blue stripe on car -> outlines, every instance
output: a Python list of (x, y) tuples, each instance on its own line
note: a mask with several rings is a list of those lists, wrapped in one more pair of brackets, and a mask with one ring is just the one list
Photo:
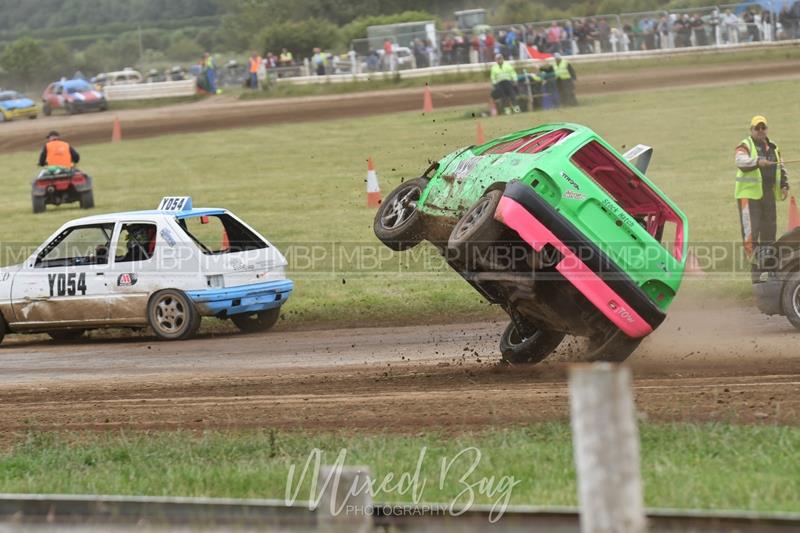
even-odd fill
[(280, 280), (270, 282), (221, 288), (186, 291), (186, 293), (202, 311), (215, 315), (231, 316), (236, 314), (251, 313), (279, 307), (287, 300), (294, 287), (292, 280)]

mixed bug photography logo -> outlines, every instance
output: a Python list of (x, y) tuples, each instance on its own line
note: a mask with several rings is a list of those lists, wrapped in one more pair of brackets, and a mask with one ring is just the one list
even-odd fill
[[(468, 511), (478, 503), (490, 505), (489, 522), (494, 523), (500, 520), (508, 508), (514, 488), (522, 482), (511, 475), (495, 476), (481, 476), (478, 472), (484, 459), (482, 451), (475, 447), (466, 447), (451, 456), (429, 457), (428, 447), (422, 447), (412, 468), (403, 471), (375, 472), (371, 475), (358, 475), (350, 479), (343, 475), (348, 463), (348, 449), (341, 448), (333, 463), (325, 463), (326, 455), (319, 447), (312, 449), (303, 465), (291, 464), (288, 472), (285, 495), (285, 505), (294, 505), (303, 493), (303, 487), (308, 486), (308, 509), (319, 509), (323, 504), (328, 506), (324, 511), (336, 516), (343, 514), (359, 515), (380, 513), (405, 514), (435, 514), (446, 513), (452, 516), (458, 516)], [(433, 505), (424, 500), (428, 488), (439, 493), (447, 492), (452, 495), (450, 500)], [(407, 500), (409, 505), (354, 504), (354, 502), (370, 501), (374, 498), (388, 501)], [(327, 502), (322, 500), (325, 493), (338, 495)]]

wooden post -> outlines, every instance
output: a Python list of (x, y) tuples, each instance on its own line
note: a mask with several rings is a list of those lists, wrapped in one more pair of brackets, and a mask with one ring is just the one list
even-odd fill
[(372, 513), (373, 507), (369, 469), (365, 466), (348, 467), (328, 466), (323, 466), (319, 472), (317, 480), (317, 487), (322, 489), (317, 510), (318, 526), (319, 530), (328, 533), (366, 533), (374, 530)]
[(639, 441), (631, 384), (631, 376), (629, 368), (605, 363), (575, 365), (570, 368), (569, 383), (574, 452), (577, 472), (581, 522), (581, 530), (585, 533), (643, 533), (646, 529), (640, 470)]

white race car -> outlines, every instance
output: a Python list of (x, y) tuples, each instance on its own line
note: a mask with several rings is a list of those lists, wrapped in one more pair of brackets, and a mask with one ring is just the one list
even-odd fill
[(198, 331), (201, 316), (229, 317), (243, 332), (266, 331), (278, 321), (281, 306), (293, 290), (293, 282), (285, 277), (285, 257), (261, 235), (227, 210), (215, 208), (193, 208), (190, 197), (165, 197), (156, 210), (118, 213), (81, 218), (63, 225), (21, 265), (0, 269), (0, 341), (6, 333), (47, 333), (58, 341), (78, 337), (89, 329), (116, 327), (140, 328), (149, 325), (158, 337), (171, 340), (188, 338)]

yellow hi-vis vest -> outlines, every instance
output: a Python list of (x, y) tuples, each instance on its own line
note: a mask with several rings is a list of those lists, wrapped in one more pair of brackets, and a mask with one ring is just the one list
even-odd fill
[[(736, 199), (752, 199), (757, 200), (761, 199), (763, 195), (762, 176), (760, 167), (752, 170), (744, 171), (739, 168), (736, 175), (735, 196)], [(750, 157), (754, 159), (758, 157), (757, 149), (752, 137), (749, 136), (739, 144), (748, 146), (750, 153)], [(777, 167), (776, 172), (774, 192), (776, 200), (780, 198), (780, 167)], [(781, 160), (780, 153), (776, 145), (776, 156), (779, 162)]]
[(562, 58), (559, 63), (555, 65), (554, 70), (555, 76), (559, 79), (566, 80), (572, 78), (571, 74), (569, 70), (569, 64), (566, 60)]

